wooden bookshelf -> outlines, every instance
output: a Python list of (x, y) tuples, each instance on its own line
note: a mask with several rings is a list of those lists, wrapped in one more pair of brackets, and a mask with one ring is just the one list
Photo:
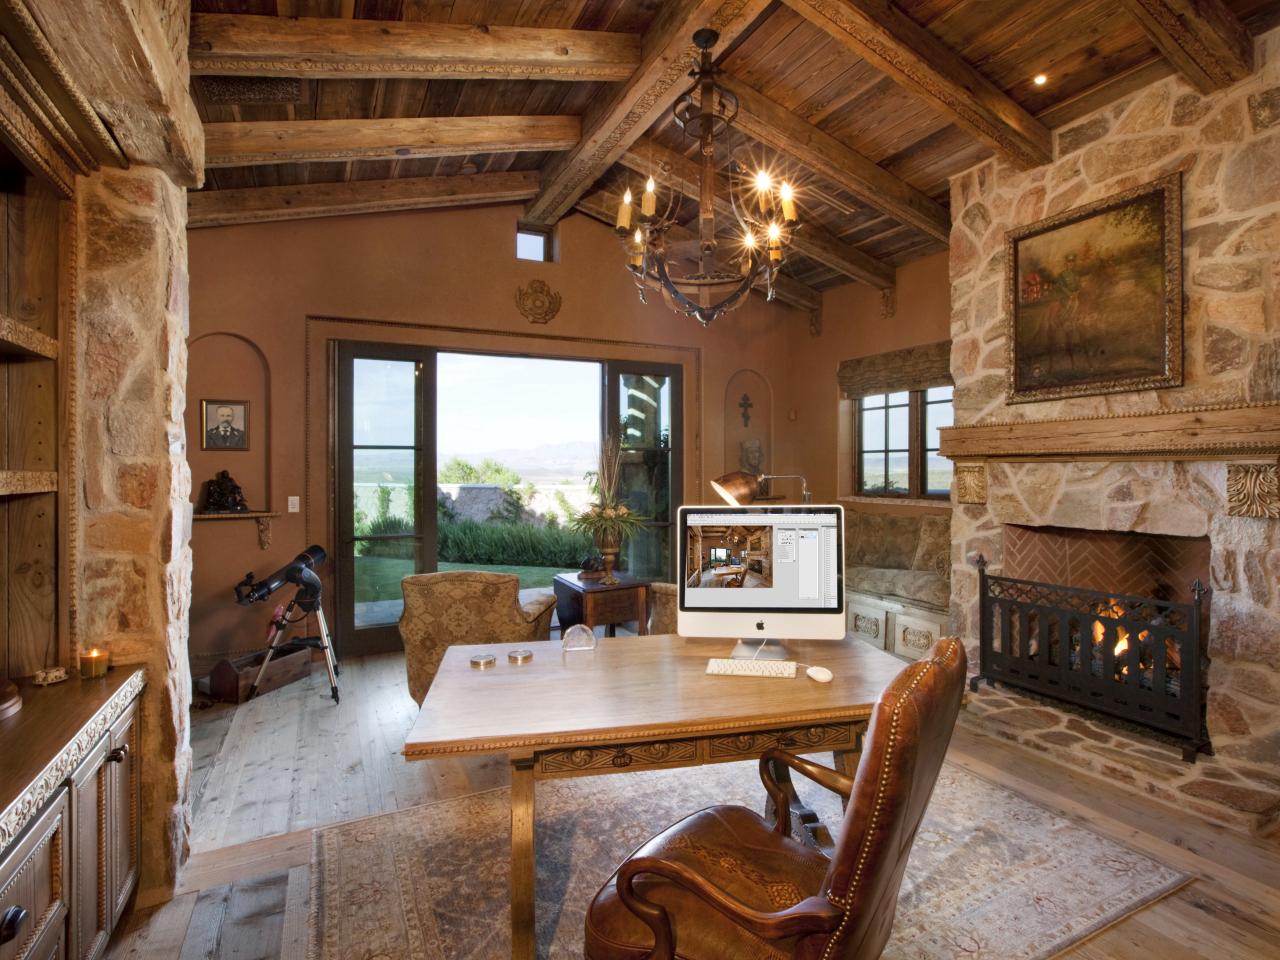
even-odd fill
[(68, 291), (74, 194), (20, 152), (20, 144), (0, 138), (0, 677), (16, 680), (49, 665), (71, 666), (68, 577), (75, 575), (74, 547), (67, 540), (69, 501), (66, 471), (72, 436), (64, 393), (70, 352), (63, 347), (73, 317)]
[(56, 493), (59, 485), (57, 472), (47, 471), (28, 471), (0, 470), (0, 496), (13, 496), (46, 493)]
[(59, 345), (58, 341), (9, 316), (0, 315), (0, 356), (38, 358), (50, 360), (57, 360), (59, 353)]

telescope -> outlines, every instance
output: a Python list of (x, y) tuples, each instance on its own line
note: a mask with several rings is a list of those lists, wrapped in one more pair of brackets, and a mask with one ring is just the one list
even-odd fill
[(242, 581), (234, 586), (237, 603), (245, 605), (263, 601), (286, 584), (294, 584), (300, 588), (300, 595), (305, 588), (307, 595), (298, 597), (300, 607), (305, 602), (315, 603), (319, 601), (321, 588), (320, 580), (313, 571), (327, 560), (327, 553), (321, 546), (313, 544), (295, 557), (292, 561), (261, 581), (255, 581), (253, 571), (248, 572)]
[[(322, 582), (314, 570), (326, 561), (327, 553), (321, 546), (312, 544), (288, 563), (263, 580), (256, 581), (251, 570), (234, 588), (237, 604), (248, 605), (263, 601), (288, 584), (298, 588), (289, 603), (277, 607), (270, 621), (266, 655), (250, 688), (247, 700), (254, 697), (272, 659), (280, 650), (283, 637), (289, 625), (303, 622), (308, 614), (315, 614), (319, 629), (319, 636), (301, 638), (293, 643), (321, 650), (324, 655), (333, 701), (338, 702), (337, 663), (321, 603)], [(304, 615), (295, 619), (291, 617), (296, 608)]]

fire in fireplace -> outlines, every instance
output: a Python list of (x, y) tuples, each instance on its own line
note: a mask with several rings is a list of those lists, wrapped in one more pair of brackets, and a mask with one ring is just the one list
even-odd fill
[(1171, 734), (1183, 741), (1183, 759), (1193, 763), (1199, 752), (1213, 753), (1206, 726), (1207, 627), (1207, 591), (1198, 579), (1192, 584), (1189, 603), (1054, 585), (1032, 580), (988, 575), (984, 557), (977, 557), (980, 581), (980, 670), (970, 684), (975, 692), (980, 679), (1002, 682), (1088, 708)]

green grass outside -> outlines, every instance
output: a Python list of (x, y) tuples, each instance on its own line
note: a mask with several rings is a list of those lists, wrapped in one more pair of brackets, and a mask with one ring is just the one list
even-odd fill
[[(401, 579), (413, 572), (413, 561), (407, 559), (379, 557), (357, 557), (355, 565), (355, 603), (361, 603), (401, 598)], [(550, 587), (556, 573), (564, 572), (564, 568), (550, 567), (471, 564), (461, 563), (439, 563), (438, 568), (441, 572), (467, 570), (514, 574), (519, 577), (521, 589)]]

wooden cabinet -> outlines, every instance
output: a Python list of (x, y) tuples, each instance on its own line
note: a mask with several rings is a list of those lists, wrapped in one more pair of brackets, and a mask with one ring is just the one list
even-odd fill
[(70, 924), (69, 948), (71, 960), (96, 960), (104, 954), (111, 931), (122, 914), (138, 879), (138, 796), (140, 767), (136, 754), (137, 728), (137, 706), (135, 701), (112, 725), (109, 732), (94, 746), (71, 777), (73, 909)]
[(68, 912), (68, 894), (63, 881), (67, 875), (68, 841), (68, 790), (62, 786), (56, 792), (42, 814), (31, 824), (22, 837), (0, 861), (0, 960), (32, 960), (62, 954), (49, 951), (63, 939), (64, 922)]
[(78, 907), (70, 920), (69, 952), (73, 960), (95, 960), (104, 953), (111, 929), (109, 903), (106, 895), (108, 888), (108, 826), (106, 819), (109, 802), (109, 777), (106, 760), (110, 746), (107, 738), (103, 738), (89, 753), (71, 777), (71, 815), (75, 837), (72, 853), (72, 897)]
[(24, 709), (0, 722), (0, 900), (0, 924), (9, 909), (16, 907), (22, 912), (8, 914), (13, 937), (0, 945), (0, 960), (98, 960), (105, 955), (108, 940), (137, 884), (139, 859), (139, 697), (144, 679), (141, 670), (119, 669), (101, 680), (81, 681), (76, 678), (50, 688), (23, 687)]
[(111, 728), (109, 739), (110, 748), (106, 758), (108, 774), (107, 843), (109, 868), (107, 891), (111, 909), (110, 923), (113, 928), (122, 914), (138, 880), (138, 862), (140, 762), (137, 749), (138, 731), (137, 703), (135, 701), (121, 716)]

